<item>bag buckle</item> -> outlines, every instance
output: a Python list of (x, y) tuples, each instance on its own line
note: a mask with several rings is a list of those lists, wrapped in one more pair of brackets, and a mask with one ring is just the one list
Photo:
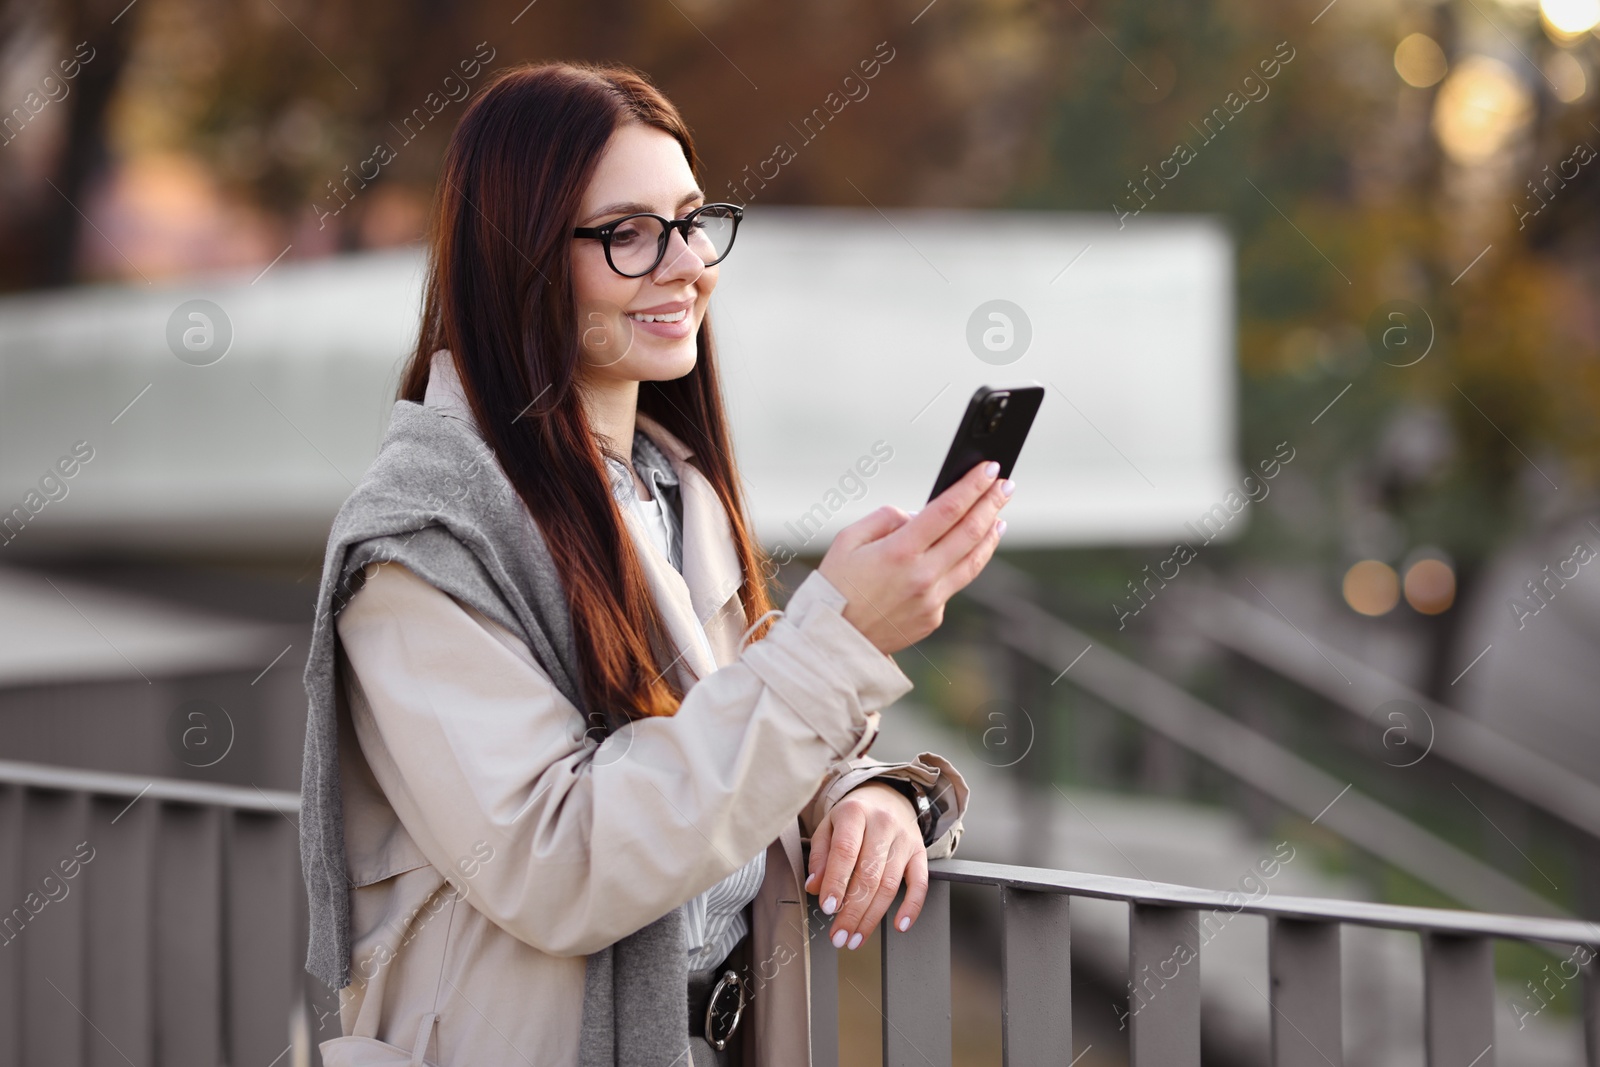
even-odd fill
[[(705, 1037), (717, 1051), (723, 1051), (732, 1035), (736, 1031), (747, 1003), (746, 983), (742, 976), (730, 968), (724, 972), (712, 989), (706, 1008)], [(737, 1004), (729, 1017), (726, 1006), (719, 1009), (719, 1000), (731, 989), (737, 991)], [(726, 1022), (724, 1030), (716, 1024)]]

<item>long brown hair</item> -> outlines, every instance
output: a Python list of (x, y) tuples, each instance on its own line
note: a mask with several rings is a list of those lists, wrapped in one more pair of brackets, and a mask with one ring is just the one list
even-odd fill
[[(449, 142), (432, 206), (423, 313), (417, 346), (400, 379), (399, 398), (419, 403), (424, 399), (432, 353), (449, 348), (479, 429), (535, 521), (557, 565), (570, 609), (580, 668), (579, 686), (592, 722), (608, 731), (635, 718), (675, 714), (684, 694), (671, 676), (672, 645), (611, 489), (604, 456), (621, 458), (591, 430), (579, 395), (580, 342), (570, 264), (570, 234), (594, 169), (615, 128), (634, 120), (664, 131), (679, 141), (697, 181), (701, 170), (689, 129), (674, 106), (636, 69), (614, 63), (527, 63), (496, 73), (464, 113)], [(742, 496), (722, 403), (709, 316), (696, 333), (697, 362), (678, 380), (640, 382), (637, 407), (683, 441), (725, 508), (745, 580), (739, 591), (746, 624), (760, 620), (754, 639), (766, 636), (772, 606), (764, 571), (766, 557), (748, 534)]]

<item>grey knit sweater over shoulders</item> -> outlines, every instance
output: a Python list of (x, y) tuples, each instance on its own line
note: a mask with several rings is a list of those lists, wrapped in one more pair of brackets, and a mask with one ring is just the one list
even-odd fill
[[(306, 969), (332, 990), (350, 984), (350, 889), (346, 869), (337, 744), (335, 617), (364, 581), (363, 568), (370, 563), (400, 562), (427, 582), (484, 613), (524, 640), (552, 681), (575, 707), (584, 707), (577, 685), (577, 655), (563, 587), (542, 535), (488, 447), (464, 422), (403, 399), (396, 403), (378, 455), (333, 522), (326, 551), (305, 681), (309, 707), (302, 777), (301, 855), (310, 919)], [(580, 1055), (582, 1067), (687, 1063), (687, 1024), (684, 999), (687, 977), (682, 904), (642, 929), (588, 957)]]

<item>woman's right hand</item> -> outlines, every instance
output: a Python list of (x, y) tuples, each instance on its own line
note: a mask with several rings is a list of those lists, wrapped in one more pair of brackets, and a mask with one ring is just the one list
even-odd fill
[(1013, 481), (997, 481), (998, 463), (983, 461), (914, 515), (887, 504), (840, 531), (817, 568), (848, 600), (841, 614), (885, 654), (904, 649), (928, 636), (942, 624), (945, 602), (977, 576), (993, 554), (1001, 535), (995, 517), (1008, 501)]

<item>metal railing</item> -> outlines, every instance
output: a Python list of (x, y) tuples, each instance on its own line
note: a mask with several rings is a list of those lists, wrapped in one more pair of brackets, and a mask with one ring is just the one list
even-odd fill
[[(1001, 1027), (1003, 1062), (1009, 1067), (1072, 1061), (1070, 901), (1075, 897), (1123, 901), (1129, 910), (1129, 1067), (1200, 1067), (1202, 936), (1219, 913), (1260, 915), (1269, 919), (1268, 986), (1271, 1063), (1276, 1067), (1342, 1067), (1340, 927), (1358, 925), (1416, 932), (1422, 940), (1424, 1037), (1428, 1067), (1494, 1067), (1494, 942), (1499, 939), (1560, 946), (1580, 982), (1586, 1064), (1600, 1067), (1600, 923), (1279, 895), (1252, 901), (1230, 892), (1116, 877), (950, 859), (930, 861), (928, 893), (919, 919), (907, 933), (881, 937), (883, 1067), (948, 1067), (952, 1062), (950, 883), (959, 881), (997, 888), (1002, 926)], [(808, 907), (812, 951), (813, 1065), (838, 1067), (838, 953), (826, 940), (832, 917)]]
[(162, 1063), (163, 1067), (214, 1067), (221, 1063), (308, 1067), (306, 925), (295, 816), (300, 806), (298, 794), (0, 761), (0, 1067)]
[[(296, 830), (297, 794), (0, 762), (0, 974), (0, 1067), (49, 1063), (54, 1067), (112, 1063), (308, 1065), (316, 1061), (307, 1021), (309, 984), (303, 968), (306, 929)], [(1269, 918), (1273, 1064), (1283, 1067), (1341, 1064), (1339, 928), (1346, 923), (1415, 931), (1423, 938), (1427, 1061), (1436, 1066), (1493, 1065), (1493, 940), (1506, 939), (1560, 946), (1580, 971), (1588, 1064), (1600, 1067), (1600, 923), (1282, 896), (1248, 900), (1235, 893), (1091, 874), (948, 859), (930, 862), (931, 883), (921, 917), (907, 934), (883, 938), (884, 1067), (940, 1067), (951, 1062), (950, 882), (978, 883), (998, 889), (1002, 929), (1002, 1037), (1006, 1064), (1056, 1063), (1072, 1045), (1070, 900), (1074, 896), (1125, 901), (1130, 913), (1129, 983), (1131, 1067), (1198, 1067), (1200, 1044), (1200, 966), (1208, 913), (1255, 914)], [(812, 906), (811, 921), (814, 1064), (838, 1065), (838, 954), (825, 939), (831, 919)]]

